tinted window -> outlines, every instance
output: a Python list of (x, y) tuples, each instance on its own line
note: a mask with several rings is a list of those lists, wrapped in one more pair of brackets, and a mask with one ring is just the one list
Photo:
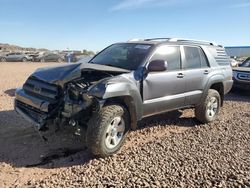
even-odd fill
[(185, 46), (184, 48), (186, 61), (184, 65), (184, 69), (191, 69), (200, 68), (201, 66), (201, 59), (199, 51), (199, 48), (195, 47), (189, 47)]
[(249, 58), (245, 60), (240, 66), (241, 67), (250, 67), (250, 58)]
[(199, 48), (200, 55), (201, 59), (201, 66), (202, 68), (207, 67), (209, 67), (207, 59), (205, 55), (205, 54), (202, 49)]
[(96, 56), (94, 59), (92, 59), (90, 63), (105, 65), (117, 67), (130, 70), (134, 70), (138, 68), (138, 66), (142, 63), (149, 53), (152, 46), (153, 45), (147, 44), (139, 44), (127, 43), (124, 43), (120, 44), (115, 44), (107, 48)]
[(161, 46), (157, 48), (152, 58), (151, 57), (151, 61), (154, 60), (166, 60), (167, 62), (167, 69), (168, 71), (179, 70), (181, 69), (181, 64), (180, 47), (178, 46)]

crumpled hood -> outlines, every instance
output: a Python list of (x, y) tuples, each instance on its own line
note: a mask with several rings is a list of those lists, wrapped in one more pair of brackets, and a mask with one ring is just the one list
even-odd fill
[(66, 83), (70, 81), (81, 77), (82, 72), (86, 71), (90, 71), (92, 70), (97, 71), (110, 72), (110, 73), (114, 72), (118, 72), (122, 73), (131, 72), (128, 70), (114, 67), (102, 65), (87, 63), (77, 63), (73, 64), (65, 64), (57, 66), (48, 67), (42, 68), (37, 69), (31, 76), (43, 81), (46, 82), (63, 86)]

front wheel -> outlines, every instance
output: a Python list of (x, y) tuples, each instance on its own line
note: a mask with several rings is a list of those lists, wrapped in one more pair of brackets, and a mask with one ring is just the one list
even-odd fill
[(195, 115), (198, 121), (199, 121), (203, 123), (207, 123), (211, 122), (217, 118), (220, 109), (221, 103), (221, 99), (220, 95), (217, 91), (213, 89), (209, 89), (206, 97), (201, 104), (195, 107)]
[(87, 133), (87, 145), (90, 150), (94, 155), (102, 157), (106, 157), (111, 155), (119, 151), (124, 142), (127, 133), (129, 129), (130, 120), (128, 111), (120, 105), (107, 105), (102, 108), (98, 113), (93, 115), (88, 124)]

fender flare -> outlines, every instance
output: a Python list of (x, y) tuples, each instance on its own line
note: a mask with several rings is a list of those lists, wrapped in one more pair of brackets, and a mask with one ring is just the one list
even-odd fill
[(116, 82), (106, 82), (108, 83), (103, 82), (99, 83), (89, 90), (88, 94), (96, 97), (100, 99), (105, 102), (111, 99), (118, 98), (125, 98), (125, 104), (130, 104), (128, 105), (127, 106), (130, 114), (131, 120), (131, 126), (132, 130), (135, 130), (137, 126), (137, 121), (141, 120), (142, 119), (143, 111), (143, 104), (141, 96), (139, 91), (135, 83), (127, 81), (122, 81), (120, 80)]
[(208, 81), (204, 89), (204, 91), (202, 95), (201, 100), (202, 101), (206, 98), (208, 90), (210, 89), (212, 85), (217, 83), (221, 83), (223, 84), (224, 77), (222, 76), (224, 75), (218, 74), (211, 76)]

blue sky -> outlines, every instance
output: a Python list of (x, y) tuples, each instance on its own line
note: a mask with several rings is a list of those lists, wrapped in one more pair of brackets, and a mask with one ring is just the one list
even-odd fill
[(27, 47), (44, 47), (50, 49), (87, 49), (97, 51), (112, 43), (124, 41), (133, 38), (170, 37), (192, 38), (215, 41), (225, 46), (246, 45), (250, 46), (250, 0), (88, 0), (0, 0), (0, 43), (7, 43), (19, 45)]

